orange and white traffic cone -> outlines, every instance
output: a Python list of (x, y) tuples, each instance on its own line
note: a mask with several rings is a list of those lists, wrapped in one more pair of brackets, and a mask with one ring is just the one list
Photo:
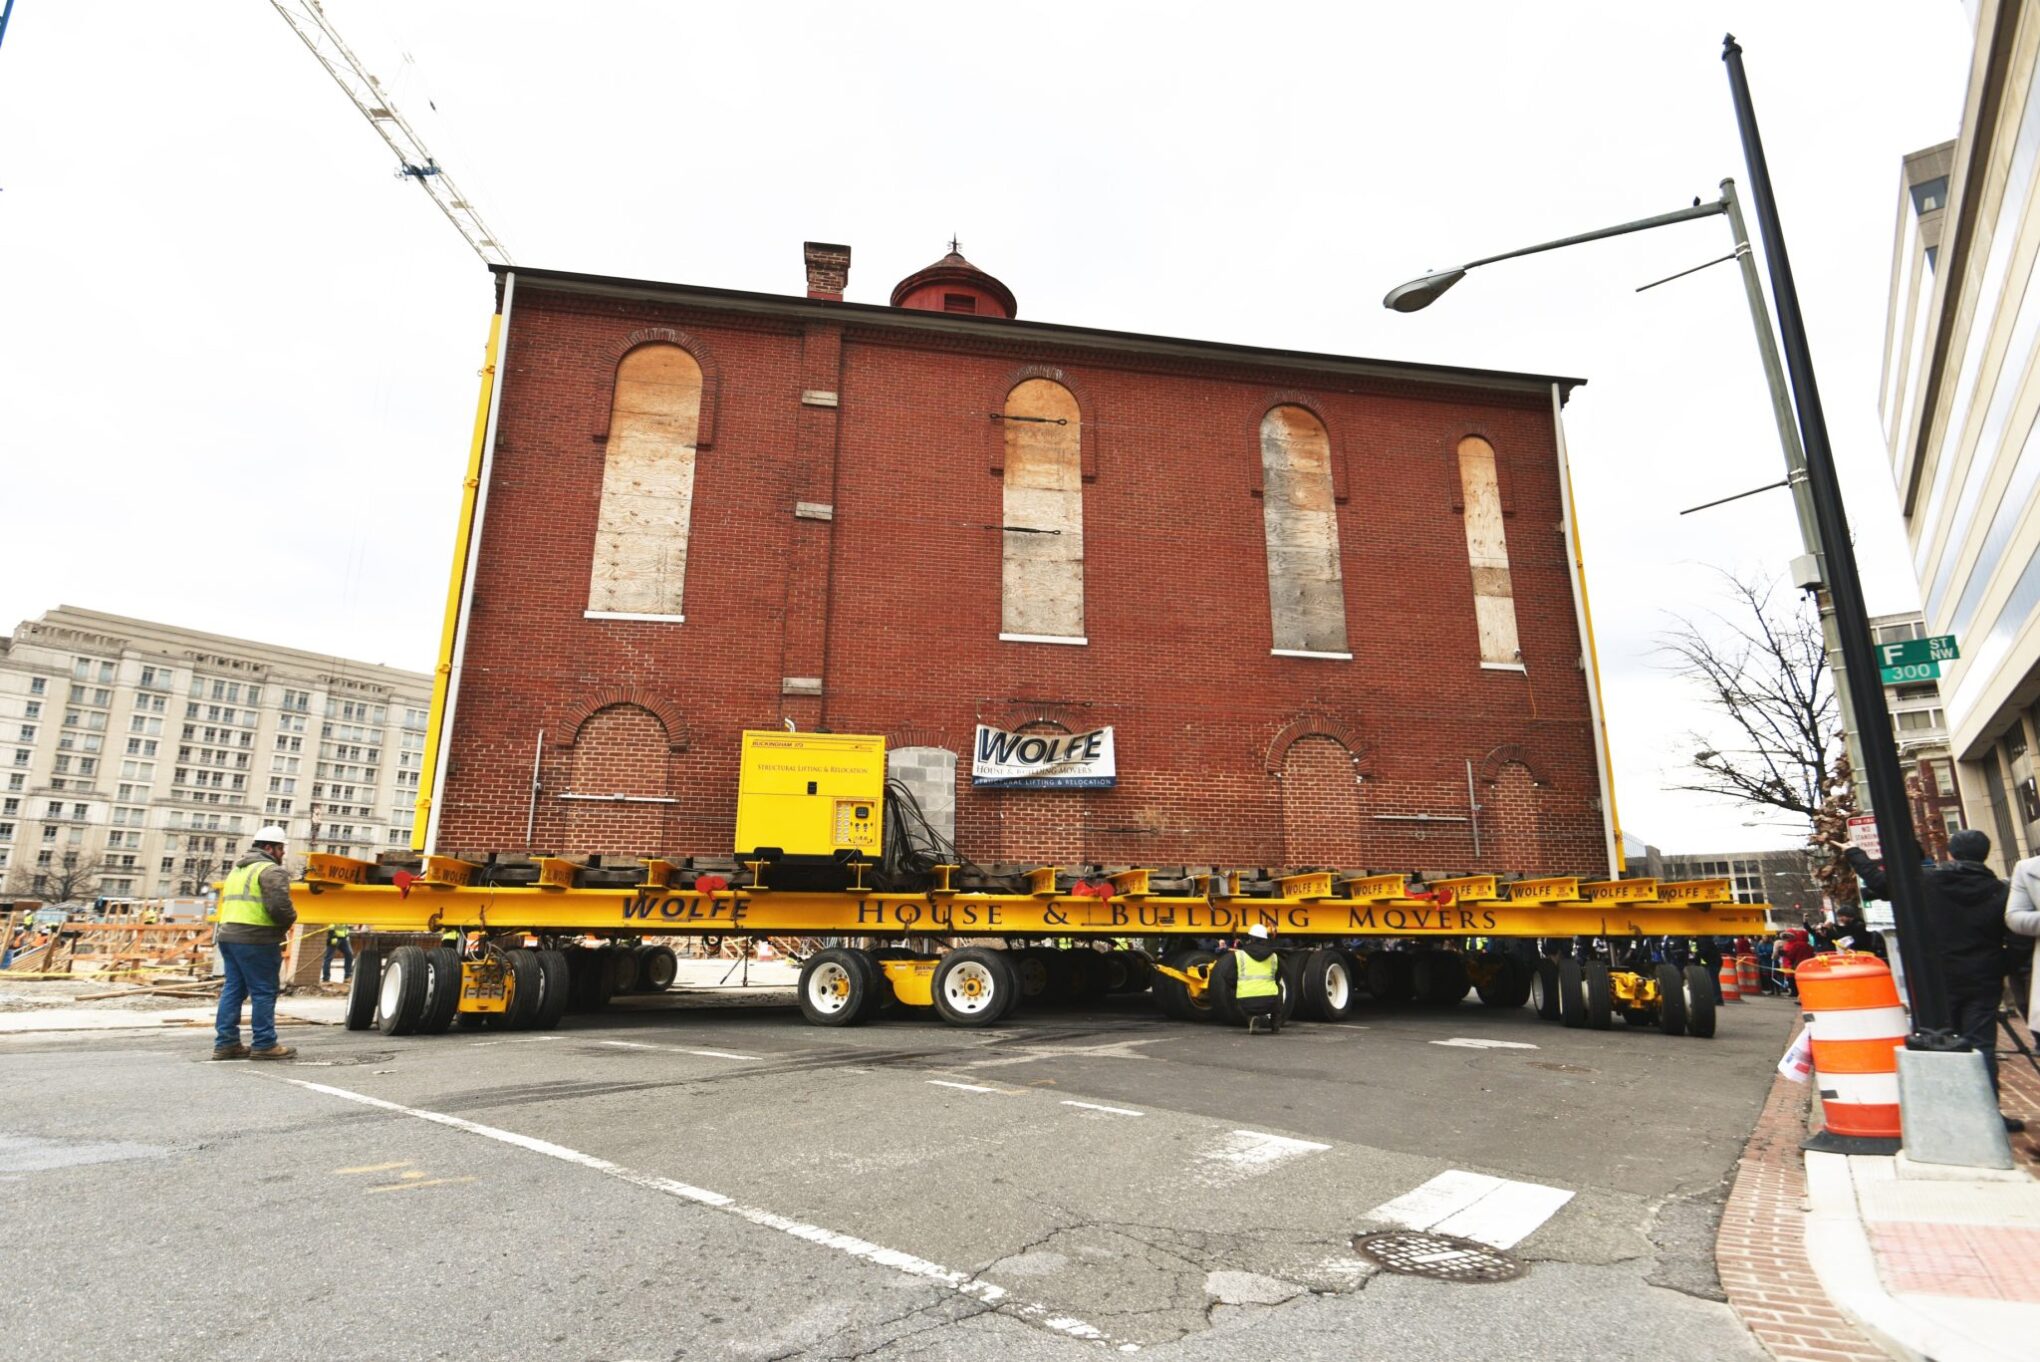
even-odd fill
[(1807, 1013), (1813, 1063), (1827, 1131), (1834, 1136), (1892, 1142), (1894, 1146), (1901, 1136), (1896, 1054), (1905, 1044), (1909, 1024), (1888, 965), (1871, 953), (1841, 952), (1815, 956), (1797, 967), (1801, 1003)]
[(1718, 981), (1723, 1002), (1739, 1002), (1743, 999), (1739, 983), (1737, 962), (1733, 957), (1723, 957), (1718, 975)]

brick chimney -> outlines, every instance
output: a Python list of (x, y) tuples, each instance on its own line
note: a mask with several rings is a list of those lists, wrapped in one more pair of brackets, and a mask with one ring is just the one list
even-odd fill
[(851, 259), (851, 248), (846, 245), (812, 242), (805, 242), (803, 246), (808, 298), (842, 301)]

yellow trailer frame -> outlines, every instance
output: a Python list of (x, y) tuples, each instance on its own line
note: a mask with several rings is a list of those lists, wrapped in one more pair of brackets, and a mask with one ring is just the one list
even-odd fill
[(480, 883), (482, 866), (445, 857), (426, 857), (422, 875), (402, 885), (373, 883), (378, 866), (349, 858), (316, 853), (308, 859), (298, 917), (309, 925), (343, 924), (387, 931), (494, 930), (637, 936), (668, 935), (1038, 937), (1224, 936), (1263, 926), (1282, 937), (1621, 937), (1770, 934), (1765, 906), (1737, 903), (1725, 879), (1584, 881), (1571, 877), (1507, 881), (1491, 874), (1434, 879), (1418, 887), (1403, 873), (1344, 877), (1322, 871), (1283, 877), (1273, 897), (1242, 896), (1236, 875), (1197, 876), (1198, 896), (1151, 894), (1149, 869), (1133, 869), (1110, 875), (1111, 895), (1061, 892), (1059, 867), (1040, 867), (1028, 875), (1034, 892), (1000, 894), (937, 888), (913, 894), (853, 887), (834, 891), (779, 890), (764, 886), (706, 890), (676, 887), (670, 861), (646, 860), (642, 882), (624, 886), (582, 886), (575, 875), (586, 868), (562, 859), (540, 858), (537, 883), (511, 886)]

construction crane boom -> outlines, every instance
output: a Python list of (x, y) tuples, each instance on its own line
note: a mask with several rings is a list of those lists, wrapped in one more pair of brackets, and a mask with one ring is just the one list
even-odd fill
[(400, 161), (399, 177), (414, 179), (486, 264), (510, 265), (508, 250), (435, 159), (409, 123), (341, 37), (317, 0), (270, 0), (276, 10), (365, 117)]

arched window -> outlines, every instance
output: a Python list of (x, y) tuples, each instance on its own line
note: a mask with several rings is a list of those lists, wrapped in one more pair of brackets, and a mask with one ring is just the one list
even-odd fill
[(640, 346), (626, 354), (618, 367), (610, 422), (587, 614), (595, 616), (681, 619), (703, 374), (695, 358), (678, 345), (659, 343)]
[(1260, 426), (1264, 512), (1274, 649), (1278, 652), (1345, 654), (1347, 647), (1346, 622), (1329, 437), (1322, 423), (1307, 408), (1280, 404), (1268, 410)]
[(1489, 442), (1477, 436), (1467, 436), (1458, 445), (1459, 472), (1462, 486), (1465, 526), (1482, 665), (1486, 666), (1520, 668), (1521, 660), (1495, 453)]
[(1071, 391), (1050, 379), (1031, 379), (1014, 386), (1004, 403), (1002, 639), (1084, 642), (1081, 433), (1079, 407)]

